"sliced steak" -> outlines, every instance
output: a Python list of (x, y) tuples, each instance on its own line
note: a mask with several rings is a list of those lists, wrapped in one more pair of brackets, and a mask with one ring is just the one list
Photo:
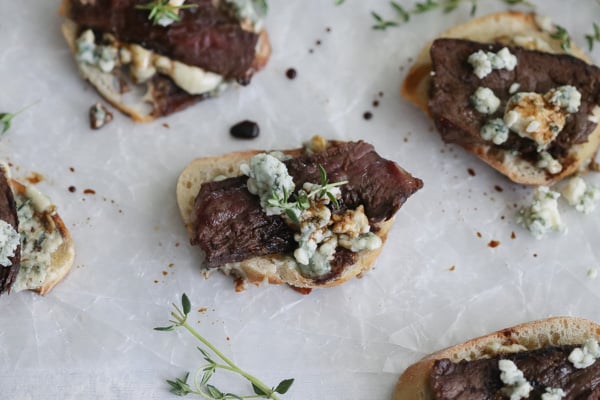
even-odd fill
[[(552, 155), (559, 160), (566, 155), (572, 145), (586, 142), (589, 135), (597, 125), (588, 119), (595, 105), (600, 103), (600, 69), (572, 56), (564, 54), (552, 54), (497, 44), (486, 44), (460, 39), (439, 39), (434, 41), (430, 51), (434, 75), (432, 79), (429, 107), (437, 128), (445, 142), (454, 143), (467, 147), (491, 143), (483, 140), (480, 135), (480, 129), (487, 120), (494, 118), (502, 118), (507, 101), (511, 96), (509, 89), (513, 83), (520, 84), (518, 92), (534, 92), (543, 94), (549, 90), (564, 85), (574, 85), (581, 94), (581, 105), (577, 113), (569, 115), (564, 128), (547, 150)], [(496, 52), (506, 46), (517, 58), (518, 62), (513, 72), (505, 69), (495, 70), (481, 80), (473, 72), (473, 68), (467, 61), (471, 54), (480, 50)], [(490, 88), (502, 103), (495, 114), (489, 115), (477, 112), (468, 99), (480, 86)], [(508, 141), (500, 146), (507, 150), (518, 150), (525, 159), (537, 160), (537, 147), (533, 141), (527, 138), (522, 138), (511, 131)]]
[(596, 362), (592, 366), (582, 369), (577, 369), (568, 360), (568, 356), (575, 346), (563, 346), (561, 347), (550, 347), (542, 349), (511, 354), (500, 357), (455, 363), (448, 359), (436, 360), (430, 376), (430, 384), (433, 391), (435, 400), (488, 400), (507, 399), (501, 392), (504, 385), (500, 378), (501, 373), (498, 366), (498, 362), (501, 358), (513, 361), (533, 388), (529, 396), (529, 400), (539, 400), (547, 388), (560, 388), (567, 394), (562, 400), (600, 400), (600, 362)]
[[(18, 232), (18, 221), (16, 205), (12, 190), (3, 171), (0, 168), (0, 219), (8, 223)], [(13, 257), (9, 258), (11, 265), (6, 267), (0, 265), (0, 294), (6, 292), (10, 292), (10, 289), (15, 280), (20, 268), (20, 246), (18, 246)]]
[(129, 0), (71, 0), (67, 12), (69, 17), (84, 29), (90, 28), (98, 32), (108, 32), (114, 34), (120, 42), (134, 43), (178, 61), (222, 75), (226, 78), (247, 82), (251, 76), (258, 35), (242, 29), (234, 8), (228, 3), (222, 0), (217, 7), (212, 0), (188, 0), (185, 4), (198, 6), (180, 10), (179, 15), (182, 20), (165, 27), (154, 25), (148, 18), (149, 10), (136, 9), (136, 6), (147, 4), (147, 1)]
[[(204, 250), (208, 267), (217, 267), (226, 263), (241, 261), (250, 257), (292, 251), (297, 245), (293, 238), (294, 231), (278, 216), (267, 216), (261, 208), (258, 197), (249, 193), (246, 187), (247, 176), (202, 184), (195, 202), (194, 221), (195, 233), (191, 242)], [(341, 189), (340, 211), (355, 208), (362, 204), (371, 224), (391, 218), (410, 195), (422, 187), (422, 181), (413, 177), (393, 162), (380, 157), (369, 143), (359, 142), (334, 142), (323, 152), (296, 157), (285, 162), (289, 173), (293, 178), (297, 189), (302, 187), (304, 182), (320, 183), (319, 164), (325, 169), (330, 182), (349, 181)], [(353, 258), (347, 255), (338, 257), (336, 263), (351, 262)]]

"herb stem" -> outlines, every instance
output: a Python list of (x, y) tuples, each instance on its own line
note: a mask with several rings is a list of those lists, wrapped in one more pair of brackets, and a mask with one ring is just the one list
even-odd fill
[(179, 324), (187, 330), (197, 339), (210, 349), (215, 354), (225, 362), (229, 366), (223, 365), (217, 365), (217, 367), (231, 371), (240, 374), (265, 393), (269, 394), (271, 399), (275, 400), (279, 400), (279, 397), (274, 393), (270, 387), (269, 387), (256, 377), (244, 371), (235, 365), (232, 361), (201, 335), (187, 322), (185, 317), (182, 318), (180, 315), (172, 315), (177, 319)]

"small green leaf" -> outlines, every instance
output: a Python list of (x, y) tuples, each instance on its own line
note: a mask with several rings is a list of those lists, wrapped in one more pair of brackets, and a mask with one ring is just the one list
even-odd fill
[(212, 358), (210, 354), (205, 350), (199, 347), (196, 348), (202, 353), (202, 354), (205, 360), (211, 364), (215, 364), (215, 363)]
[(275, 389), (275, 392), (282, 394), (285, 394), (289, 389), (292, 385), (294, 381), (294, 379), (287, 379), (280, 382)]
[(259, 395), (260, 396), (268, 396), (271, 394), (267, 393), (259, 387), (257, 386), (253, 383), (252, 386), (255, 394)]
[(318, 165), (320, 177), (322, 186), (326, 186), (328, 182), (327, 179), (327, 175), (326, 171), (322, 165), (320, 164)]
[(163, 327), (155, 327), (154, 330), (159, 331), (173, 331), (175, 328), (175, 326), (173, 325), (169, 326)]
[(410, 14), (398, 3), (394, 1), (391, 1), (390, 3), (392, 7), (393, 7), (404, 22), (408, 22), (410, 18)]
[(331, 192), (327, 192), (327, 195), (331, 202), (337, 210), (338, 207), (339, 209), (339, 203), (337, 199)]
[(223, 399), (224, 395), (221, 391), (214, 386), (212, 385), (206, 385), (206, 387), (210, 395), (215, 399), (219, 400)]
[(292, 209), (287, 209), (286, 208), (285, 213), (294, 223), (299, 224), (300, 224), (300, 222), (297, 215), (296, 214)]
[(211, 378), (215, 371), (214, 369), (210, 369), (204, 373), (201, 381), (201, 385), (206, 385), (210, 378)]
[(178, 378), (174, 381), (169, 380), (165, 381), (171, 386), (170, 392), (181, 397), (193, 392), (191, 388), (187, 383), (189, 376), (189, 371), (182, 378)]
[(182, 306), (184, 315), (186, 315), (186, 316), (190, 313), (191, 309), (191, 303), (188, 297), (185, 293), (183, 293), (182, 298)]

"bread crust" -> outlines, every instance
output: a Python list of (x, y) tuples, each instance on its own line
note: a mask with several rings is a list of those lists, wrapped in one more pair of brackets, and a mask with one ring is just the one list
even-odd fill
[[(482, 145), (462, 146), (468, 151), (476, 155), (488, 164), (515, 182), (530, 185), (550, 185), (566, 177), (586, 169), (595, 156), (600, 143), (600, 124), (590, 135), (586, 143), (573, 145), (559, 174), (549, 175), (542, 169), (536, 167), (529, 162), (489, 145)], [(543, 29), (533, 13), (525, 13), (514, 11), (508, 11), (488, 15), (473, 19), (463, 24), (454, 27), (440, 34), (437, 38), (447, 38), (466, 39), (481, 42), (498, 42), (509, 45), (514, 37), (522, 36), (541, 40), (548, 46), (541, 50), (556, 54), (567, 53), (562, 49), (560, 40), (551, 37), (551, 33)], [(403, 82), (401, 88), (401, 95), (431, 116), (428, 106), (429, 92), (432, 68), (430, 55), (431, 41), (421, 50)], [(591, 64), (589, 57), (581, 49), (571, 44), (571, 54)]]
[[(150, 122), (161, 116), (156, 110), (156, 101), (153, 95), (153, 89), (151, 80), (143, 84), (144, 89), (143, 94), (133, 102), (127, 101), (121, 92), (120, 81), (127, 79), (116, 69), (109, 73), (105, 73), (94, 67), (84, 64), (78, 63), (78, 68), (82, 78), (89, 82), (104, 99), (114, 107), (137, 122), (144, 123)], [(271, 51), (271, 46), (268, 34), (263, 28), (258, 34), (258, 40), (254, 59), (251, 69), (255, 72), (265, 67), (270, 57)], [(61, 26), (61, 32), (73, 55), (76, 56), (77, 52), (76, 42), (79, 29), (78, 25), (72, 20), (66, 19)], [(70, 0), (63, 0), (58, 11), (60, 16), (69, 16)], [(197, 101), (203, 99), (202, 95), (197, 95)]]
[[(39, 286), (30, 290), (34, 291), (41, 295), (44, 295), (51, 291), (70, 271), (75, 257), (75, 248), (72, 236), (58, 213), (54, 212), (50, 215), (50, 220), (47, 222), (53, 224), (52, 229), (57, 229), (63, 239), (58, 248), (51, 254), (51, 264), (48, 271), (46, 280)], [(10, 183), (14, 192), (26, 197), (26, 186), (12, 178)]]
[[(219, 268), (224, 273), (233, 277), (236, 281), (236, 291), (243, 291), (248, 283), (258, 286), (263, 283), (276, 284), (286, 284), (299, 288), (325, 288), (339, 285), (355, 277), (360, 277), (373, 266), (385, 243), (389, 231), (393, 223), (394, 217), (377, 224), (377, 235), (382, 239), (382, 246), (372, 251), (363, 250), (358, 253), (358, 259), (356, 263), (345, 268), (341, 275), (332, 280), (322, 281), (307, 278), (300, 274), (298, 266), (293, 256), (284, 254), (275, 254), (267, 256), (255, 257), (239, 262), (225, 264)], [(249, 161), (251, 157), (265, 151), (251, 150), (226, 154), (221, 156), (200, 158), (194, 160), (187, 165), (181, 173), (177, 182), (176, 193), (177, 201), (181, 217), (191, 238), (193, 234), (192, 215), (194, 208), (194, 202), (202, 184), (211, 181), (217, 176), (232, 177), (241, 175), (239, 168), (240, 163)], [(293, 156), (302, 154), (303, 148), (281, 151), (285, 154)]]
[(573, 345), (581, 345), (588, 339), (593, 338), (600, 341), (600, 325), (590, 320), (578, 317), (562, 316), (533, 321), (497, 331), (439, 351), (429, 355), (406, 369), (399, 379), (394, 391), (393, 400), (434, 400), (433, 395), (429, 387), (429, 377), (435, 361), (440, 359), (447, 358), (454, 362), (465, 360), (473, 360), (488, 357), (493, 357), (502, 353), (513, 353), (518, 351), (533, 350), (550, 346)]

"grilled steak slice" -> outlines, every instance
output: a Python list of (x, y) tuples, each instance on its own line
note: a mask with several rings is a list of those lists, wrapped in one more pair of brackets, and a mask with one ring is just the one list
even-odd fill
[[(586, 142), (589, 135), (597, 125), (588, 119), (593, 109), (600, 101), (600, 69), (572, 56), (563, 54), (558, 55), (495, 44), (486, 44), (460, 39), (439, 39), (434, 41), (430, 51), (434, 75), (433, 75), (430, 95), (429, 108), (438, 129), (445, 142), (456, 143), (464, 147), (491, 143), (483, 140), (480, 135), (480, 129), (487, 120), (494, 118), (502, 118), (507, 101), (510, 97), (509, 89), (514, 82), (520, 85), (518, 91), (542, 93), (562, 85), (574, 85), (581, 94), (581, 105), (577, 113), (569, 115), (564, 128), (547, 150), (554, 157), (560, 160), (567, 155), (569, 148), (574, 144)], [(467, 59), (471, 54), (480, 50), (496, 52), (506, 46), (517, 58), (518, 62), (513, 72), (505, 69), (495, 70), (482, 79), (477, 77)], [(501, 101), (501, 105), (494, 115), (478, 113), (468, 99), (480, 86), (490, 88)], [(531, 139), (521, 137), (511, 132), (508, 141), (499, 146), (506, 150), (518, 150), (524, 159), (537, 160), (537, 146)]]
[[(200, 246), (205, 253), (208, 267), (217, 267), (226, 263), (241, 261), (251, 257), (290, 251), (297, 246), (293, 238), (294, 231), (287, 226), (280, 216), (267, 216), (261, 208), (258, 197), (249, 193), (246, 187), (247, 177), (243, 176), (220, 181), (203, 184), (195, 201), (194, 222), (195, 231), (192, 244)], [(391, 161), (381, 158), (370, 144), (360, 142), (331, 142), (326, 151), (296, 157), (285, 162), (289, 173), (293, 178), (297, 189), (302, 187), (304, 182), (320, 182), (319, 164), (325, 169), (330, 182), (349, 181), (341, 187), (342, 193), (339, 211), (355, 208), (362, 204), (371, 225), (391, 218), (409, 196), (422, 187), (422, 181), (413, 177)], [(353, 257), (339, 257), (339, 262), (346, 263), (352, 261)]]
[(67, 16), (83, 28), (90, 28), (99, 32), (113, 33), (120, 42), (134, 43), (180, 62), (222, 75), (226, 78), (246, 82), (250, 79), (258, 37), (256, 33), (242, 29), (234, 8), (228, 2), (220, 1), (216, 7), (213, 0), (189, 0), (184, 4), (197, 6), (179, 11), (181, 21), (165, 27), (154, 25), (148, 18), (148, 10), (135, 9), (137, 5), (144, 5), (147, 1), (129, 0), (72, 0), (67, 7)]
[(561, 346), (504, 355), (500, 357), (455, 363), (447, 359), (436, 360), (430, 378), (430, 384), (436, 400), (494, 400), (507, 398), (500, 393), (504, 385), (500, 378), (501, 373), (498, 366), (498, 362), (500, 358), (512, 360), (523, 373), (525, 379), (532, 385), (533, 389), (528, 398), (532, 400), (539, 400), (547, 388), (560, 388), (567, 394), (562, 400), (600, 400), (600, 362), (596, 362), (592, 366), (582, 369), (577, 369), (568, 360), (568, 356), (575, 346)]
[[(16, 205), (11, 187), (8, 182), (4, 172), (0, 169), (0, 219), (8, 223), (18, 232), (18, 221)], [(14, 256), (9, 258), (11, 265), (6, 267), (0, 265), (0, 294), (6, 292), (10, 292), (10, 289), (15, 280), (20, 268), (20, 244), (16, 250)]]

